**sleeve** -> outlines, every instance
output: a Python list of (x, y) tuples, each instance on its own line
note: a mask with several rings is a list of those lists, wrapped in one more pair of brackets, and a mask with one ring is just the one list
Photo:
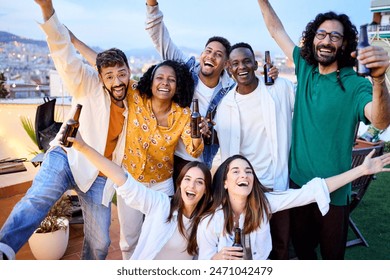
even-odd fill
[(317, 203), (320, 211), (323, 216), (328, 212), (329, 208), (330, 198), (329, 191), (324, 179), (318, 178), (314, 178), (306, 184), (299, 189), (290, 189), (286, 191), (282, 192), (271, 192), (266, 194), (270, 204), (272, 213), (300, 206), (303, 206), (315, 202)]
[(163, 20), (163, 13), (159, 9), (159, 5), (154, 6), (150, 6), (146, 5), (147, 10), (146, 17), (145, 28), (149, 35), (156, 49), (164, 60), (170, 59), (186, 63), (190, 58), (183, 53), (173, 42)]
[(216, 217), (211, 218), (211, 216), (208, 216), (201, 220), (198, 226), (197, 235), (197, 241), (199, 250), (198, 259), (201, 260), (209, 260), (218, 252), (219, 234), (215, 233), (214, 226), (215, 220), (216, 222)]
[(373, 98), (372, 94), (373, 90), (373, 88), (371, 82), (366, 78), (359, 78), (359, 83), (355, 83), (355, 92), (353, 96), (354, 96), (355, 106), (359, 121), (361, 121), (365, 123), (366, 124), (370, 124), (370, 121), (366, 118), (364, 110), (365, 106), (370, 102), (372, 102)]
[(79, 98), (86, 94), (102, 92), (100, 91), (94, 90), (98, 84), (100, 86), (99, 78), (97, 71), (87, 64), (83, 62), (82, 58), (77, 53), (71, 42), (69, 33), (65, 26), (59, 22), (56, 12), (52, 17), (44, 23), (40, 25), (41, 29), (45, 32), (47, 41), (50, 51), (51, 56), (54, 62), (56, 70), (57, 70), (66, 88), (72, 96)]
[(127, 180), (123, 185), (118, 187), (114, 185), (118, 195), (122, 197), (127, 205), (133, 208), (138, 210), (147, 215), (158, 205), (167, 204), (166, 207), (169, 207), (169, 199), (167, 195), (162, 192), (153, 190), (145, 186), (141, 183), (137, 181), (126, 171)]

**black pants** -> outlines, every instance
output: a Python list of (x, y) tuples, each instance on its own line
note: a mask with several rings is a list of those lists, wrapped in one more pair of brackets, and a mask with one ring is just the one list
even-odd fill
[(322, 216), (316, 203), (313, 203), (308, 205), (290, 209), (291, 239), (298, 259), (305, 260), (313, 260), (318, 258), (316, 251), (317, 246), (320, 245), (320, 251), (322, 259), (327, 260), (340, 260), (344, 259), (348, 230), (349, 206), (338, 206), (330, 205), (330, 209), (326, 215)]
[(290, 229), (289, 231), (290, 225), (290, 212), (289, 214), (290, 208), (279, 212), (273, 213), (270, 221), (270, 226), (272, 241), (272, 250), (269, 258), (273, 260), (287, 260), (290, 258), (289, 253)]

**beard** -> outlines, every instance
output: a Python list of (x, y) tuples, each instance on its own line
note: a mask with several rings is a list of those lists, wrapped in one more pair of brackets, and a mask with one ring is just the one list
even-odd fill
[[(314, 56), (316, 60), (320, 65), (324, 66), (328, 66), (334, 63), (335, 62), (341, 57), (342, 53), (342, 49), (340, 48), (336, 49), (335, 47), (328, 45), (320, 44), (322, 45), (313, 46), (314, 50)], [(333, 52), (332, 55), (326, 56), (320, 56), (318, 55), (319, 49), (323, 49), (321, 48), (325, 48)]]
[[(111, 89), (108, 89), (104, 84), (103, 87), (115, 101), (123, 101), (126, 97), (127, 96), (128, 84), (126, 87), (126, 85), (122, 83), (123, 84), (119, 84), (121, 85), (115, 87), (111, 87)], [(113, 93), (113, 89), (117, 87), (125, 87), (125, 92), (123, 96), (121, 97), (116, 97)]]

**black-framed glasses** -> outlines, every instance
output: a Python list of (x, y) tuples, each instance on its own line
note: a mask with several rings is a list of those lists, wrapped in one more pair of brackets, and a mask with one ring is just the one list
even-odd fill
[(317, 31), (316, 32), (315, 37), (320, 40), (321, 40), (325, 39), (328, 34), (329, 36), (329, 37), (332, 42), (336, 42), (342, 39), (343, 37), (343, 35), (342, 35), (336, 31), (328, 32), (327, 32), (324, 30), (319, 30)]

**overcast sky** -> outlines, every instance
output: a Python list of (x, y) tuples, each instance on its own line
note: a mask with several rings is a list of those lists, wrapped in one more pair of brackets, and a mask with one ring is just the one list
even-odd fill
[[(262, 51), (268, 49), (274, 52), (281, 52), (272, 39), (266, 29), (256, 0), (160, 0), (160, 8), (164, 14), (166, 23), (173, 39), (178, 46), (184, 46), (201, 50), (209, 37), (216, 35), (224, 36), (233, 44), (241, 41), (249, 43), (257, 50)], [(152, 47), (152, 43), (144, 29), (145, 13), (145, 0), (112, 0), (108, 1), (92, 0), (53, 0), (59, 18), (66, 25), (81, 39), (91, 46), (98, 46), (104, 49), (112, 47), (116, 47), (126, 50), (137, 48)], [(331, 10), (349, 15), (352, 21), (358, 28), (362, 24), (372, 22), (372, 14), (370, 10), (370, 0), (272, 0), (271, 3), (282, 21), (287, 31), (294, 41), (298, 42), (299, 38), (307, 23), (314, 18), (317, 13)], [(42, 19), (40, 9), (34, 0), (20, 0), (14, 1), (0, 0), (0, 30), (34, 39), (45, 40), (44, 36), (37, 23)]]

